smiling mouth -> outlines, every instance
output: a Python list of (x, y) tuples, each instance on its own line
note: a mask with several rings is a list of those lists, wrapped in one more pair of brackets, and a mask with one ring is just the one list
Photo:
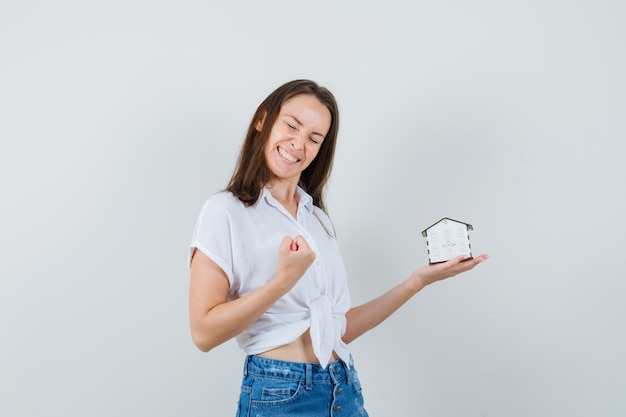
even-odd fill
[(298, 162), (299, 160), (286, 152), (280, 147), (278, 147), (277, 150), (278, 152), (283, 158), (292, 163)]

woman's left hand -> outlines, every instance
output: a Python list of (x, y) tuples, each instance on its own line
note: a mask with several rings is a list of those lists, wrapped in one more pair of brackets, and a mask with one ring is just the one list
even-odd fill
[(438, 281), (452, 277), (472, 269), (477, 265), (485, 261), (490, 257), (486, 254), (483, 254), (472, 259), (467, 259), (467, 255), (460, 255), (449, 261), (442, 263), (432, 264), (421, 267), (417, 269), (412, 273), (411, 278), (418, 281), (420, 287), (424, 287)]

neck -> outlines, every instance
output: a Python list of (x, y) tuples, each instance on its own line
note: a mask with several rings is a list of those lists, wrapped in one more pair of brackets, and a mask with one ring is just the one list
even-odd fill
[(274, 180), (265, 185), (273, 197), (290, 213), (295, 217), (297, 212), (298, 202), (296, 198), (296, 190), (297, 184), (293, 182)]

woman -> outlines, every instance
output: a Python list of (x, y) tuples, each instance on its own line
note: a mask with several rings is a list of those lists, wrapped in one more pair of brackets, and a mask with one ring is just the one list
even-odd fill
[(332, 416), (340, 410), (341, 416), (367, 416), (356, 371), (347, 344), (382, 322), (426, 285), (471, 269), (488, 257), (484, 254), (468, 261), (460, 257), (446, 263), (418, 268), (402, 283), (381, 296), (361, 306), (351, 307), (345, 272), (330, 219), (326, 214), (323, 193), (332, 166), (339, 122), (337, 104), (331, 92), (309, 80), (296, 80), (279, 87), (261, 103), (251, 122), (232, 178), (226, 190), (211, 197), (202, 208), (192, 238), (190, 257), (190, 322), (193, 341), (201, 351), (207, 351), (234, 337), (247, 354), (237, 416)]

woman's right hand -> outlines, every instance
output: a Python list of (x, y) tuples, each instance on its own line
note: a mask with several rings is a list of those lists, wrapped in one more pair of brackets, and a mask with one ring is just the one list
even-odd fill
[(274, 279), (277, 284), (287, 292), (293, 288), (306, 271), (312, 264), (316, 257), (316, 255), (302, 236), (298, 235), (293, 239), (288, 236), (284, 237), (278, 249), (278, 273)]

